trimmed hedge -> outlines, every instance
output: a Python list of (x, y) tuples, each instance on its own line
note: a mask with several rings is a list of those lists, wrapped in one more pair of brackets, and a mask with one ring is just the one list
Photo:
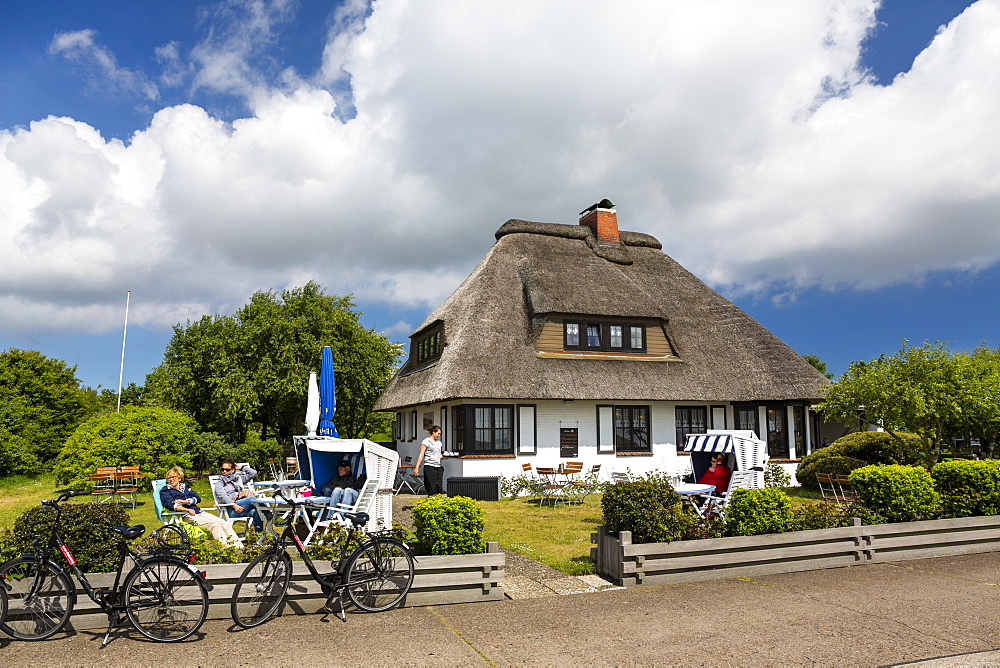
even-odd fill
[(940, 497), (944, 516), (951, 517), (981, 516), (1000, 514), (1000, 461), (994, 460), (969, 461), (961, 460), (939, 462), (930, 473)]
[[(121, 536), (111, 529), (116, 525), (130, 525), (128, 513), (119, 504), (76, 503), (62, 503), (61, 533), (67, 545), (75, 557), (81, 569), (86, 572), (111, 572), (117, 568)], [(14, 522), (13, 539), (16, 553), (34, 553), (33, 540), (44, 546), (47, 542), (56, 516), (55, 511), (47, 507), (37, 506), (22, 513)]]
[(872, 512), (872, 520), (882, 523), (904, 522), (934, 519), (941, 514), (940, 498), (934, 487), (933, 479), (927, 470), (918, 466), (884, 465), (871, 465), (853, 471), (848, 478), (858, 494), (861, 504)]
[(697, 517), (685, 509), (679, 496), (670, 484), (640, 481), (605, 485), (602, 497), (603, 522), (609, 532), (616, 533), (623, 530), (631, 531), (633, 543), (644, 543), (667, 542), (683, 538), (693, 524), (697, 524)]
[(734, 490), (726, 510), (727, 536), (747, 536), (785, 532), (791, 528), (794, 519), (790, 497), (781, 489), (772, 487), (760, 489), (740, 489)]
[(485, 549), (484, 528), (484, 513), (479, 503), (471, 498), (436, 495), (419, 501), (413, 506), (412, 515), (416, 535), (421, 545), (435, 555), (482, 553)]

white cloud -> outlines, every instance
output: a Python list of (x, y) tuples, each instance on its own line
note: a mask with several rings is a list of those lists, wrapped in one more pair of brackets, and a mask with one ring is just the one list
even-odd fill
[[(197, 85), (244, 96), (253, 112), (229, 125), (192, 104), (164, 108), (130, 142), (106, 141), (91, 127), (68, 118), (49, 118), (0, 135), (0, 189), (9, 194), (0, 210), (0, 298), (14, 328), (100, 328), (109, 308), (118, 313), (124, 288), (145, 295), (137, 322), (170, 323), (239, 305), (253, 291), (316, 279), (336, 293), (354, 292), (360, 300), (432, 306), (444, 299), (489, 249), (495, 231), (508, 217), (574, 223), (577, 211), (605, 196), (617, 202), (621, 227), (656, 234), (667, 252), (716, 284), (790, 292), (809, 286), (875, 285), (918, 278), (931, 269), (984, 267), (1000, 257), (1000, 148), (993, 121), (999, 113), (1000, 2), (981, 0), (939, 34), (906, 75), (883, 88), (856, 69), (861, 45), (875, 23), (875, 0), (650, 2), (381, 2), (348, 4), (337, 17), (318, 72), (269, 76), (258, 67), (262, 52), (291, 17), (292, 3), (234, 2), (204, 19), (214, 27), (187, 59), (176, 44), (157, 52), (174, 79), (193, 73)], [(92, 33), (59, 42), (59, 54), (94, 53)]]
[(49, 53), (61, 55), (70, 60), (87, 63), (97, 68), (101, 78), (95, 83), (98, 87), (121, 91), (125, 93), (139, 95), (150, 101), (158, 100), (159, 93), (155, 84), (151, 83), (142, 72), (118, 66), (116, 58), (106, 46), (99, 44), (95, 41), (96, 34), (94, 30), (83, 30), (55, 34), (49, 46)]

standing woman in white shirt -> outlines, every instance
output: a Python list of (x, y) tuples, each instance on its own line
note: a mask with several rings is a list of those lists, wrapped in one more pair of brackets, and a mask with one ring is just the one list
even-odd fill
[(428, 428), (429, 436), (422, 441), (420, 451), (415, 464), (414, 475), (419, 476), (422, 463), (424, 467), (424, 485), (426, 493), (430, 496), (443, 493), (442, 443), (440, 439), (441, 435), (441, 428), (435, 424)]

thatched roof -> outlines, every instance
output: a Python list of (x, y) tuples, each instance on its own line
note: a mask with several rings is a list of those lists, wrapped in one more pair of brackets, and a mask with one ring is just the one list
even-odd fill
[[(554, 399), (602, 400), (756, 401), (817, 400), (827, 379), (760, 324), (663, 253), (659, 242), (650, 235), (621, 231), (621, 246), (601, 246), (587, 227), (510, 220), (496, 232), (497, 243), (458, 289), (423, 322), (414, 336), (443, 322), (445, 346), (439, 360), (421, 369), (414, 368), (412, 356), (390, 382), (375, 408), (387, 410), (456, 399), (511, 400)], [(662, 322), (677, 359), (667, 362), (596, 359), (553, 359), (536, 355), (535, 341), (546, 318), (554, 314), (576, 314), (595, 317), (654, 318)]]

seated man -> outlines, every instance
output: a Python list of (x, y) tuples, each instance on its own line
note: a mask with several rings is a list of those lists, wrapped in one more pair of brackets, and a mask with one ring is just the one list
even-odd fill
[(239, 470), (233, 460), (224, 460), (221, 465), (221, 473), (216, 482), (214, 493), (220, 504), (230, 517), (249, 517), (255, 529), (259, 531), (263, 530), (263, 522), (254, 504), (257, 500), (246, 487), (258, 473), (248, 465), (243, 465)]
[(210, 513), (205, 512), (196, 505), (202, 500), (199, 495), (185, 482), (183, 470), (179, 467), (173, 467), (166, 474), (166, 484), (160, 491), (160, 497), (163, 508), (186, 513), (181, 517), (183, 521), (208, 530), (214, 538), (220, 542), (229, 544), (236, 547), (243, 548), (243, 541), (235, 532), (229, 522)]
[(328, 482), (322, 486), (322, 495), (331, 497), (329, 505), (331, 510), (336, 508), (338, 504), (352, 506), (357, 500), (359, 492), (354, 488), (358, 481), (351, 471), (350, 461), (344, 460), (338, 464), (338, 473)]

